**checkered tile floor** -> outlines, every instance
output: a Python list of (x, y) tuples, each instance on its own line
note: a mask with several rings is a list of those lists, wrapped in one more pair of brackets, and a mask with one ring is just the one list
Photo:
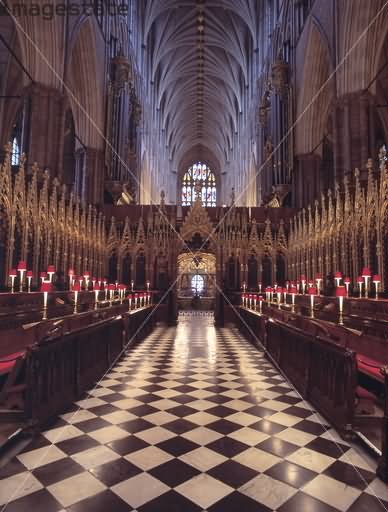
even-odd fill
[(7, 504), (6, 512), (54, 512), (67, 510), (73, 512), (192, 512), (205, 510), (209, 512), (260, 512), (275, 510), (280, 512), (381, 511), (388, 507), (388, 487), (375, 478), (375, 464), (366, 454), (346, 443), (304, 403), (265, 358), (232, 329), (214, 329), (211, 317), (182, 316), (176, 328), (158, 327), (145, 341), (138, 345), (85, 397), (5, 467), (0, 470), (0, 505)]

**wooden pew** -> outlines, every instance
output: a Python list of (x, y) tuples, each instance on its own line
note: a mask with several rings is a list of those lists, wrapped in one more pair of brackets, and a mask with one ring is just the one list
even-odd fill
[[(145, 336), (153, 326), (153, 321), (145, 322), (146, 318), (154, 310), (153, 305), (129, 312), (127, 311), (91, 322), (71, 328), (60, 325), (37, 342), (27, 347), (24, 356), (17, 362), (18, 376), (12, 385), (6, 382), (3, 398), (8, 395), (5, 406), (11, 403), (19, 407), (15, 410), (3, 409), (0, 413), (4, 417), (14, 417), (18, 412), (30, 427), (35, 429), (43, 425), (52, 417), (62, 412), (88, 389), (92, 387), (116, 361), (122, 352), (125, 343), (135, 335), (137, 340)], [(73, 322), (81, 322), (79, 317)]]
[(350, 437), (354, 426), (357, 382), (356, 358), (354, 352), (332, 343), (330, 339), (312, 335), (295, 327), (278, 320), (267, 323), (267, 349), (272, 358), (284, 372), (301, 394), (305, 398), (324, 416), (335, 426), (344, 437)]

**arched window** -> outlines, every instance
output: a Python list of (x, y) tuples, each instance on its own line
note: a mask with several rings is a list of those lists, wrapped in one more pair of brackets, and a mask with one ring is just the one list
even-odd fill
[(199, 182), (201, 189), (201, 198), (203, 206), (216, 206), (216, 182), (214, 174), (206, 164), (198, 162), (189, 168), (183, 177), (182, 186), (182, 206), (189, 206), (194, 202), (196, 197), (195, 188), (196, 183)]
[(11, 164), (12, 166), (16, 166), (19, 164), (20, 156), (20, 148), (17, 137), (15, 136), (12, 141), (12, 147), (11, 160)]
[(193, 276), (191, 282), (191, 286), (194, 293), (195, 291), (195, 295), (200, 295), (204, 288), (204, 278), (200, 275), (197, 274)]
[(10, 139), (12, 144), (11, 161), (11, 166), (18, 166), (20, 159), (22, 151), (22, 143), (23, 121), (23, 106), (18, 111), (16, 116), (14, 125), (12, 130)]

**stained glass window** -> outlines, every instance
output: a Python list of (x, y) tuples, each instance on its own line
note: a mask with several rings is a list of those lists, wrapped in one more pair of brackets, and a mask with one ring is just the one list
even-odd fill
[(13, 165), (15, 166), (19, 164), (20, 156), (20, 147), (18, 143), (18, 141), (16, 137), (14, 137), (12, 143), (11, 163), (11, 165)]
[(195, 295), (200, 295), (204, 288), (204, 279), (200, 274), (199, 276), (198, 274), (193, 276), (191, 282), (191, 286)]
[(194, 201), (196, 197), (195, 186), (197, 181), (199, 182), (201, 199), (204, 206), (209, 206), (211, 207), (216, 206), (216, 182), (214, 174), (207, 165), (199, 162), (189, 168), (185, 174), (182, 181), (182, 206), (190, 206)]

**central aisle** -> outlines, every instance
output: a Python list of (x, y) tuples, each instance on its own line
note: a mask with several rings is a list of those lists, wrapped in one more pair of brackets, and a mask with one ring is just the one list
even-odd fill
[(274, 510), (281, 512), (366, 511), (383, 511), (387, 504), (376, 499), (374, 493), (384, 499), (388, 498), (386, 487), (374, 475), (375, 466), (364, 453), (350, 447), (303, 402), (266, 359), (233, 329), (216, 329), (210, 316), (180, 316), (177, 328), (158, 327), (145, 341), (138, 344), (90, 393), (90, 397), (80, 401), (56, 423), (54, 428), (44, 433), (11, 463), (0, 471), (0, 503), (5, 504), (18, 488), (6, 512), (19, 511), (56, 512), (60, 510), (75, 512), (121, 512), (135, 510), (139, 512), (191, 512), (205, 510), (209, 512), (259, 512)]

